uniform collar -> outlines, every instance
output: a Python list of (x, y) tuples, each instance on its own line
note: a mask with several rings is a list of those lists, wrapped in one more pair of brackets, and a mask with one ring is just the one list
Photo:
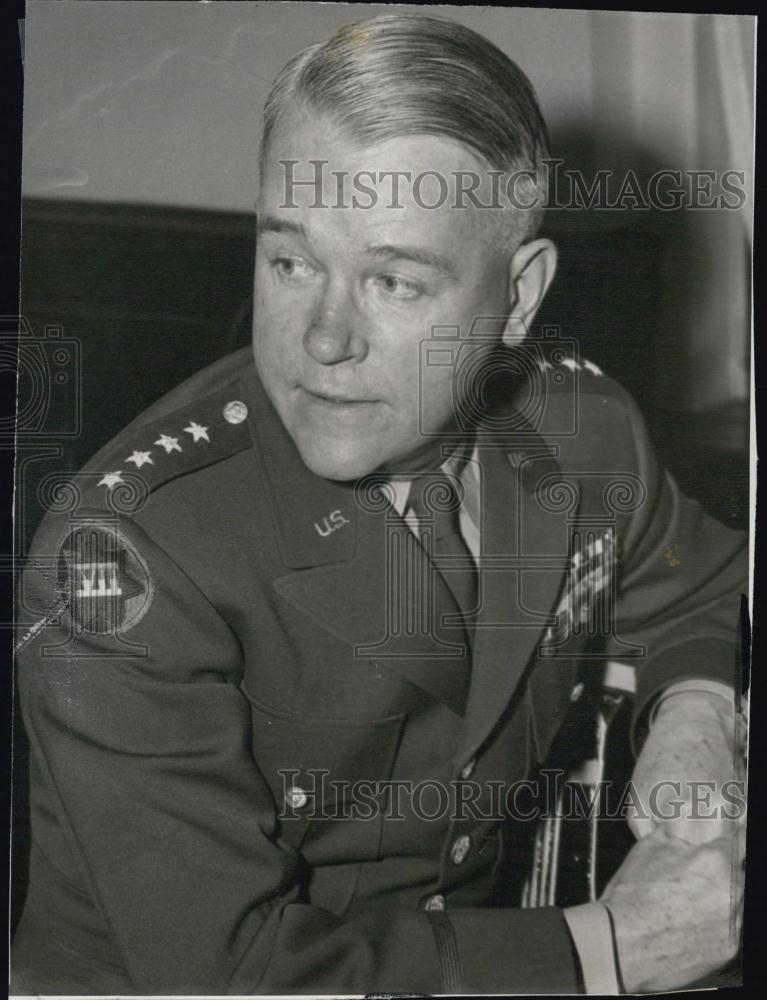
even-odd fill
[(277, 530), (279, 548), (285, 566), (292, 568), (301, 568), (345, 561), (354, 557), (357, 523), (354, 484), (336, 482), (319, 477), (305, 466), (292, 439), (266, 394), (254, 367), (244, 376), (243, 384), (250, 403), (248, 417), (250, 432), (266, 473), (265, 487)]
[[(243, 386), (249, 400), (248, 422), (252, 438), (267, 472), (266, 487), (272, 512), (278, 531), (278, 542), (284, 565), (295, 569), (337, 563), (352, 559), (357, 554), (361, 519), (378, 512), (367, 509), (365, 501), (360, 505), (355, 484), (328, 480), (318, 476), (306, 467), (293, 441), (269, 399), (253, 366), (243, 379)], [(473, 440), (454, 450), (442, 463), (443, 470), (459, 477), (464, 485), (467, 511), (476, 511), (472, 519), (478, 525), (479, 494), (474, 464), (468, 460), (472, 451), (475, 461), (477, 452)], [(407, 480), (392, 480), (395, 510), (402, 516), (411, 483)]]
[[(468, 509), (474, 523), (478, 525), (479, 486), (476, 474), (478, 451), (473, 438), (465, 447), (454, 450), (442, 463), (438, 468), (443, 472), (458, 479), (464, 487), (463, 506)], [(393, 506), (400, 515), (404, 515), (413, 479), (391, 478), (391, 485), (393, 496)]]
[[(267, 474), (265, 486), (277, 531), (279, 548), (285, 566), (295, 569), (343, 562), (354, 558), (359, 548), (360, 521), (371, 514), (380, 513), (359, 502), (355, 484), (328, 480), (318, 476), (306, 467), (292, 439), (266, 394), (253, 364), (243, 378), (243, 389), (249, 402), (248, 423), (251, 436)], [(481, 429), (478, 438), (469, 439), (447, 456), (441, 467), (445, 471), (459, 477), (464, 487), (464, 508), (477, 530), (482, 530), (485, 521), (478, 468), (487, 452)], [(544, 442), (524, 419), (515, 436), (523, 450), (501, 448), (514, 471), (524, 454), (532, 452), (545, 455), (555, 471), (558, 467)], [(410, 486), (410, 481), (400, 480), (394, 486), (394, 506), (398, 514), (403, 515)]]

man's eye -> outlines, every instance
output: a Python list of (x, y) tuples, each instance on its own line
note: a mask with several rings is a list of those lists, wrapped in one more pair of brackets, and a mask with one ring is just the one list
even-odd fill
[(303, 259), (294, 257), (279, 257), (272, 260), (272, 266), (277, 272), (280, 277), (289, 282), (299, 282), (311, 278), (315, 272), (311, 265)]
[(383, 291), (394, 298), (401, 299), (413, 299), (419, 297), (423, 292), (422, 287), (417, 283), (400, 277), (395, 275), (384, 274), (378, 276), (376, 280)]

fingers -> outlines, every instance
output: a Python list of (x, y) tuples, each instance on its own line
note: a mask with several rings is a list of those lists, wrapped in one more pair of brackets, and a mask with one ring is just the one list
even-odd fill
[(741, 840), (740, 827), (733, 823), (727, 835), (701, 845), (692, 845), (673, 835), (667, 824), (661, 824), (635, 844), (600, 898), (609, 905), (615, 921), (617, 946), (626, 989), (630, 992), (681, 988), (723, 966), (736, 954), (740, 938), (742, 890), (742, 880), (732, 868), (732, 847)]

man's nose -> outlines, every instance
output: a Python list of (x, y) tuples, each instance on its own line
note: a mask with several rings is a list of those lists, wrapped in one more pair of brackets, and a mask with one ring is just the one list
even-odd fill
[(358, 362), (364, 359), (368, 351), (367, 339), (361, 331), (362, 318), (357, 310), (350, 294), (344, 288), (328, 288), (321, 301), (304, 336), (304, 345), (306, 350), (314, 360), (325, 365), (332, 365), (351, 360)]

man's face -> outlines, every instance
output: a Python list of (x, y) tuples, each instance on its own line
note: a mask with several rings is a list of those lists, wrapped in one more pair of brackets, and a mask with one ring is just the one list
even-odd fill
[[(453, 171), (482, 171), (472, 152), (444, 137), (403, 137), (360, 149), (323, 119), (295, 118), (285, 119), (266, 150), (258, 209), (259, 224), (254, 293), (254, 355), (261, 382), (309, 469), (323, 478), (350, 481), (377, 469), (407, 473), (434, 461), (434, 438), (421, 436), (420, 427), (449, 429), (454, 419), (453, 365), (421, 366), (421, 344), (436, 326), (458, 327), (465, 339), (476, 317), (505, 317), (509, 311), (509, 254), (497, 250), (495, 211), (454, 207)], [(450, 193), (441, 206), (432, 210), (421, 206), (440, 202), (438, 181), (427, 179), (418, 193), (404, 179), (400, 184), (399, 207), (393, 207), (391, 178), (372, 183), (367, 174), (363, 183), (375, 189), (376, 201), (353, 190), (351, 178), (365, 171), (409, 171), (412, 177), (436, 169), (447, 179)], [(325, 160), (322, 207), (317, 207), (315, 189), (307, 185), (286, 190), (286, 172), (279, 160), (296, 160), (292, 177), (297, 181), (316, 176), (309, 160)], [(346, 192), (338, 209), (338, 171), (346, 178)]]

